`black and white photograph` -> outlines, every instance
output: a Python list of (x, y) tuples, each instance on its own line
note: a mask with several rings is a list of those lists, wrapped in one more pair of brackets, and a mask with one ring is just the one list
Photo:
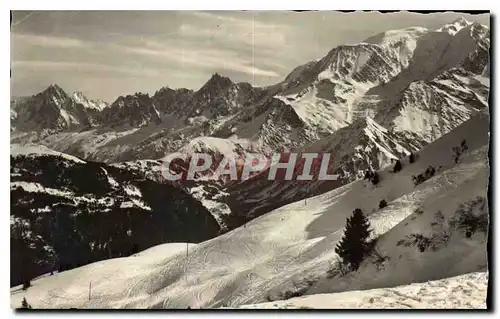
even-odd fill
[(98, 11), (12, 10), (10, 26), (10, 303), (15, 311), (110, 309), (252, 311), (256, 310), (381, 309), (487, 309), (491, 201), (490, 34), (492, 18), (489, 11), (393, 12), (371, 11), (306, 11), (102, 10)]

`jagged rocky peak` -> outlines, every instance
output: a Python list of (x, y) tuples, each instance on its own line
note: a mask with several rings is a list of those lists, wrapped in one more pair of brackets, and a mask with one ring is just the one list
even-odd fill
[(193, 92), (193, 90), (185, 88), (179, 88), (174, 91), (178, 92), (180, 94), (186, 94), (186, 95), (194, 93)]
[(131, 95), (130, 94), (123, 96), (119, 96), (112, 104), (112, 106), (130, 106), (137, 105), (139, 101), (143, 101), (144, 102), (148, 101), (149, 103), (150, 98), (148, 93), (137, 92)]
[(490, 30), (488, 26), (475, 22), (474, 23), (470, 25), (470, 33), (471, 37), (479, 41), (485, 41), (489, 47), (490, 39)]
[(190, 97), (192, 96), (193, 92), (192, 90), (183, 88), (175, 89), (171, 88), (166, 85), (155, 92), (152, 98), (155, 104), (159, 109), (165, 113), (182, 113)]
[(54, 83), (50, 84), (46, 90), (46, 91), (53, 92), (64, 92), (64, 91), (57, 83)]
[(164, 86), (155, 92), (154, 96), (160, 95), (173, 94), (175, 93), (175, 90), (167, 86)]
[(50, 85), (47, 89), (25, 100), (18, 102), (15, 106), (17, 116), (14, 118), (16, 119), (15, 128), (24, 131), (40, 131), (47, 130), (55, 132), (89, 122), (88, 121), (85, 114), (81, 114), (75, 109), (71, 99), (61, 87), (54, 83)]
[(85, 108), (90, 109), (94, 109), (100, 111), (101, 111), (106, 107), (109, 105), (105, 102), (101, 100), (89, 100), (83, 93), (79, 91), (75, 91), (72, 95), (72, 98), (75, 103), (80, 104)]
[(159, 123), (160, 121), (160, 112), (156, 107), (152, 98), (147, 93), (137, 92), (132, 95), (120, 96), (111, 104), (111, 106), (103, 110), (102, 115), (104, 124), (105, 123), (112, 126), (126, 124), (127, 123), (133, 127), (139, 127), (147, 125), (152, 122)]
[(80, 100), (82, 101), (87, 100), (87, 99), (82, 92), (78, 91), (74, 91), (76, 92), (73, 92), (72, 96), (75, 100), (79, 101)]
[(219, 87), (224, 89), (234, 84), (228, 77), (225, 77), (216, 72), (212, 76), (205, 84), (200, 90), (202, 90), (205, 88)]
[(208, 118), (212, 118), (229, 114), (240, 107), (247, 99), (247, 94), (237, 85), (228, 78), (223, 76), (216, 72), (199, 90), (194, 93), (188, 104), (189, 104), (185, 114), (189, 117), (194, 117), (202, 115)]
[(154, 102), (158, 104), (161, 109), (167, 108), (175, 99), (176, 95), (176, 90), (172, 89), (167, 86), (163, 86), (165, 87), (162, 87), (153, 94), (152, 98)]
[(165, 87), (162, 87), (153, 94), (152, 98), (158, 100), (168, 99), (184, 97), (191, 95), (193, 91), (189, 89), (183, 88), (174, 89), (167, 86), (163, 86)]
[(59, 100), (65, 100), (69, 98), (69, 97), (63, 89), (55, 83), (50, 84), (47, 89), (40, 93), (34, 96), (36, 97), (38, 95), (48, 96), (52, 96), (58, 99)]
[(462, 16), (458, 18), (451, 23), (452, 24), (457, 25), (466, 26), (472, 23), (467, 20)]
[(239, 82), (238, 84), (237, 82), (237, 86), (241, 89), (247, 90), (251, 90), (253, 88), (251, 84), (247, 82)]
[(151, 98), (148, 93), (137, 92), (132, 95), (129, 94), (124, 96), (120, 96), (112, 103), (110, 108), (114, 109), (127, 108), (136, 108), (141, 109), (152, 106), (153, 102)]
[(132, 95), (135, 96), (139, 98), (149, 98), (149, 93), (137, 92)]

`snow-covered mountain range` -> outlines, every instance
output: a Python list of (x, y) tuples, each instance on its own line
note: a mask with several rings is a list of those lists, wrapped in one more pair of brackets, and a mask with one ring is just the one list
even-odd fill
[[(417, 27), (383, 32), (354, 45), (338, 45), (320, 59), (298, 66), (278, 84), (257, 88), (248, 83), (236, 83), (216, 72), (199, 90), (161, 88), (152, 95), (141, 93), (121, 96), (111, 103), (89, 100), (80, 92), (69, 94), (56, 84), (33, 96), (11, 101), (11, 236), (21, 252), (11, 261), (19, 271), (10, 276), (12, 285), (53, 270), (64, 270), (113, 257), (129, 257), (102, 261), (40, 279), (26, 291), (12, 290), (12, 305), (19, 305), (24, 295), (35, 307), (123, 308), (232, 307), (284, 298), (286, 293), (298, 289), (312, 294), (394, 287), (486, 270), (486, 233), (479, 232), (468, 238), (455, 229), (449, 229), (451, 239), (435, 250), (420, 251), (400, 243), (410, 234), (433, 238), (430, 232), (437, 210), (450, 222), (460, 206), (476, 208), (478, 198), (487, 203), (489, 117), (490, 27), (461, 18), (434, 30)], [(267, 171), (242, 183), (223, 179), (171, 185), (163, 183), (161, 158), (168, 153), (209, 153), (215, 158), (231, 155), (244, 160), (251, 153), (291, 152), (323, 152), (331, 155), (331, 169), (340, 176), (340, 180), (303, 182), (267, 180)], [(357, 207), (369, 215), (383, 262), (372, 256), (354, 275), (325, 277), (335, 261), (334, 247), (342, 235), (345, 219)], [(53, 226), (62, 217), (68, 229), (78, 229), (68, 246), (61, 246)], [(431, 166), (437, 169), (436, 175), (416, 186), (411, 179)], [(466, 139), (468, 150), (461, 160), (454, 163), (452, 149)], [(362, 178), (367, 170), (380, 171), (380, 184), (375, 187)], [(88, 301), (88, 280), (93, 280), (96, 297)], [(138, 250), (169, 242), (184, 243), (159, 246), (135, 255)], [(400, 173), (390, 172), (398, 159), (404, 167)], [(77, 249), (84, 251), (77, 260), (66, 254)], [(419, 160), (410, 164), (407, 157), (412, 153), (419, 154)], [(27, 275), (17, 265), (31, 265)], [(185, 255), (185, 242), (195, 243)], [(383, 198), (389, 206), (376, 209)], [(488, 214), (485, 204), (476, 214)], [(106, 223), (114, 226), (103, 234)], [(443, 262), (455, 266), (443, 270)], [(116, 273), (116, 266), (126, 270)]]
[[(416, 144), (431, 141), (456, 126), (459, 117), (469, 116), (470, 110), (484, 107), (487, 101), (488, 87), (483, 79), (489, 63), (489, 27), (476, 23), (466, 23), (461, 20), (451, 25), (458, 31), (449, 33), (450, 26), (435, 31), (419, 28), (389, 31), (372, 37), (357, 45), (344, 45), (334, 48), (323, 58), (296, 68), (281, 82), (270, 87), (254, 88), (248, 83), (234, 83), (228, 78), (215, 73), (196, 93), (190, 90), (162, 88), (152, 96), (138, 93), (118, 98), (108, 108), (101, 102), (88, 101), (80, 92), (70, 97), (56, 85), (52, 85), (45, 91), (26, 100), (17, 101), (11, 109), (29, 111), (24, 117), (20, 112), (11, 123), (21, 135), (19, 142), (29, 140), (89, 159), (110, 162), (161, 157), (165, 152), (177, 150), (194, 137), (205, 136), (251, 140), (273, 150), (284, 150), (304, 146), (351, 124), (360, 117), (374, 117), (376, 122), (409, 138), (417, 138)], [(108, 131), (114, 132), (104, 144), (93, 143), (94, 137)], [(83, 132), (69, 135), (68, 128), (78, 126)], [(57, 132), (48, 136), (42, 132), (48, 129)], [(100, 110), (98, 117), (90, 110)], [(80, 146), (73, 150), (75, 143)]]

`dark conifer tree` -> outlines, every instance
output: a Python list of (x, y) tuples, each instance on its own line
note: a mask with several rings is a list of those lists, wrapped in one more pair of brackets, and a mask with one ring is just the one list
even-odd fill
[(371, 180), (373, 176), (373, 171), (371, 169), (367, 169), (365, 172), (364, 180), (365, 179)]
[(21, 304), (21, 309), (31, 309), (31, 307), (28, 303), (25, 297), (24, 296)]
[(372, 175), (371, 181), (373, 185), (377, 185), (379, 182), (379, 174), (377, 172), (373, 172), (373, 177)]
[(379, 202), (379, 209), (381, 209), (387, 206), (387, 202), (383, 199)]
[(397, 160), (393, 169), (394, 174), (395, 173), (399, 172), (402, 168), (402, 164), (401, 164), (400, 160)]
[(369, 229), (370, 225), (368, 220), (364, 215), (360, 208), (354, 210), (351, 217), (347, 218), (345, 230), (344, 234), (340, 242), (335, 249), (335, 251), (340, 257), (343, 263), (349, 267), (349, 269), (356, 271), (358, 269), (362, 261), (369, 251), (369, 245), (368, 240), (371, 230)]
[(458, 163), (460, 156), (462, 152), (461, 148), (457, 146), (456, 146), (452, 148), (453, 156), (453, 160), (454, 158), (455, 163)]
[(461, 143), (461, 151), (464, 152), (468, 149), (468, 146), (466, 144), (466, 140), (464, 139)]
[(414, 163), (416, 159), (416, 157), (414, 153), (412, 151), (409, 156), (409, 161), (410, 163)]

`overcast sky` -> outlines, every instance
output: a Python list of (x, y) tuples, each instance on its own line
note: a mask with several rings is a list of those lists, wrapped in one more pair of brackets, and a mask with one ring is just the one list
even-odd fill
[(428, 14), (402, 13), (384, 14), (376, 13), (304, 12), (208, 12), (182, 11), (176, 12), (158, 11), (19, 11), (13, 13), (11, 32), (11, 55), (12, 65), (11, 92), (13, 96), (31, 95), (43, 90), (52, 83), (56, 83), (69, 93), (78, 90), (93, 99), (101, 99), (112, 102), (120, 95), (142, 92), (153, 93), (162, 86), (197, 89), (205, 83), (215, 71), (229, 77), (236, 82), (245, 81), (257, 86), (279, 83), (295, 66), (320, 58), (337, 45), (357, 43), (373, 35), (387, 30), (418, 26), (435, 29), (462, 16), (469, 20), (489, 25), (489, 15), (474, 15), (451, 13)]

